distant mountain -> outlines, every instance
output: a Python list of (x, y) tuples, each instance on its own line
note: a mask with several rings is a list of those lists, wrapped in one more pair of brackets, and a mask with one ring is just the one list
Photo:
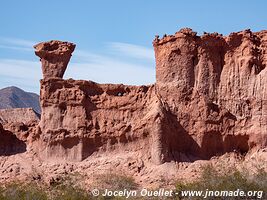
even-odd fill
[(0, 109), (15, 108), (33, 108), (37, 113), (41, 113), (41, 110), (39, 100), (39, 95), (38, 95), (34, 93), (26, 92), (23, 90), (19, 88), (12, 86), (0, 90)]

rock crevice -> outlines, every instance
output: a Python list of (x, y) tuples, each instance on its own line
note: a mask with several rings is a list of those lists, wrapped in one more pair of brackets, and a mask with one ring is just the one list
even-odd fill
[(80, 161), (91, 155), (107, 151), (131, 151), (138, 152), (143, 159), (150, 160), (157, 164), (173, 160), (179, 161), (205, 159), (231, 151), (237, 151), (245, 153), (251, 150), (266, 147), (267, 143), (267, 68), (267, 31), (263, 31), (254, 33), (249, 30), (233, 33), (228, 36), (223, 36), (217, 33), (209, 33), (199, 36), (190, 29), (185, 28), (171, 36), (166, 35), (161, 39), (157, 36), (153, 43), (156, 60), (156, 83), (148, 86), (133, 86), (118, 84), (100, 84), (90, 81), (67, 79), (62, 79), (75, 45), (67, 42), (53, 41), (42, 43), (35, 46), (37, 56), (41, 57), (43, 76), (41, 83), (41, 100), (42, 114), (39, 126), (41, 134), (40, 139), (44, 146), (39, 150), (45, 159), (55, 158), (65, 160)]

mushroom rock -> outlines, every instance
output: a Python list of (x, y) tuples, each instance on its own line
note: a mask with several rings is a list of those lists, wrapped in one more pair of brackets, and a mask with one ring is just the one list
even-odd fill
[(35, 54), (39, 57), (42, 64), (42, 68), (43, 76), (44, 79), (50, 77), (63, 78), (64, 73), (67, 67), (68, 63), (75, 48), (75, 46), (73, 43), (57, 41), (56, 40), (52, 40), (52, 41), (40, 43), (34, 46), (35, 50)]

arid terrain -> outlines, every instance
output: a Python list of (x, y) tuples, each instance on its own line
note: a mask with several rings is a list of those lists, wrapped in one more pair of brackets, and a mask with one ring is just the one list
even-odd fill
[(204, 166), (212, 166), (219, 172), (225, 173), (234, 169), (247, 172), (251, 176), (261, 170), (267, 172), (267, 31), (253, 32), (246, 30), (224, 36), (217, 33), (205, 33), (201, 36), (187, 27), (172, 35), (156, 36), (153, 42), (156, 61), (156, 84), (137, 86), (118, 84), (101, 84), (85, 80), (62, 79), (76, 45), (70, 42), (52, 41), (40, 43), (34, 46), (36, 55), (40, 58), (44, 78), (40, 82), (40, 96), (41, 116), (30, 108), (8, 109), (0, 110), (0, 134), (2, 139), (0, 143), (0, 182), (4, 184), (15, 181), (30, 182), (49, 185), (62, 181), (67, 175), (75, 175), (77, 183), (87, 190), (99, 187), (99, 177), (108, 174), (118, 174), (133, 178), (139, 187), (154, 188), (175, 188), (178, 180), (189, 182), (197, 180)]

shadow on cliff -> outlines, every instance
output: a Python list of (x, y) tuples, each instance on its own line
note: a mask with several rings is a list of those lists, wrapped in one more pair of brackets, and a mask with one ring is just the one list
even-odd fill
[(219, 132), (213, 131), (215, 132), (206, 132), (203, 137), (202, 139), (200, 151), (201, 156), (205, 159), (209, 159), (213, 156), (219, 156), (225, 153), (230, 152), (237, 152), (241, 154), (245, 154), (249, 151), (249, 147), (248, 143), (249, 137), (246, 135), (228, 135), (224, 136)]
[(236, 116), (227, 110), (225, 109), (219, 108), (219, 106), (213, 103), (207, 103), (208, 111), (209, 116), (217, 115), (217, 117), (208, 117), (209, 119), (205, 121), (206, 126), (211, 127), (210, 130), (203, 131), (200, 143), (200, 153), (201, 157), (205, 159), (209, 159), (213, 156), (219, 156), (225, 153), (230, 152), (237, 152), (241, 154), (246, 154), (249, 150), (249, 136), (235, 133), (231, 128), (237, 120)]
[(197, 160), (208, 160), (214, 156), (219, 156), (224, 154), (228, 152), (237, 152), (241, 154), (246, 154), (249, 150), (249, 139), (248, 135), (223, 135), (221, 132), (217, 131), (204, 132), (202, 138), (197, 142), (197, 138), (193, 138), (180, 123), (176, 115), (171, 113), (172, 112), (167, 112), (166, 122), (163, 127), (165, 134), (163, 139), (166, 148), (165, 157), (166, 162), (174, 161), (181, 162), (193, 162)]
[(0, 143), (0, 156), (7, 156), (14, 155), (20, 153), (26, 152), (26, 144), (22, 141), (17, 138), (12, 132), (8, 131), (4, 130), (6, 131), (0, 131), (1, 138)]
[(166, 112), (166, 119), (165, 117), (166, 122), (163, 125), (164, 133), (165, 131), (164, 139), (167, 151), (165, 154), (165, 161), (169, 162), (175, 160), (173, 161), (184, 162), (192, 162), (196, 160), (201, 159), (197, 154), (197, 152), (200, 152), (200, 147), (194, 139), (188, 133), (180, 123), (177, 119), (176, 115), (170, 112)]

